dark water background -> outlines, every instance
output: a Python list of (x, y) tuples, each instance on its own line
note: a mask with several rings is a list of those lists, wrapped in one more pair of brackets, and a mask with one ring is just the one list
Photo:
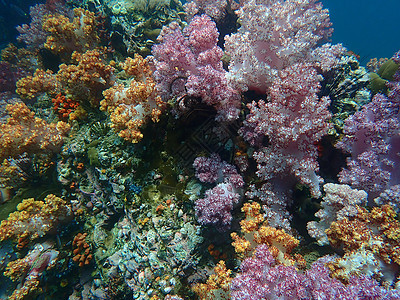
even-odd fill
[(400, 49), (400, 0), (322, 0), (324, 7), (329, 9), (334, 30), (333, 39), (333, 43), (342, 43), (349, 49), (361, 56), (361, 63), (366, 63), (371, 58), (390, 57)]

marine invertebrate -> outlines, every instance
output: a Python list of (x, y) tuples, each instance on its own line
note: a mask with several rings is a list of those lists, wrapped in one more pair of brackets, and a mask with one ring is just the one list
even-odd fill
[(154, 122), (158, 122), (163, 109), (165, 105), (155, 88), (156, 84), (152, 76), (152, 72), (148, 61), (136, 53), (134, 58), (127, 58), (125, 62), (121, 63), (121, 67), (124, 71), (126, 76), (130, 78), (127, 84), (118, 84), (108, 89), (103, 92), (104, 98), (100, 103), (100, 109), (108, 112), (112, 123), (111, 127), (118, 132), (119, 136), (131, 142), (136, 143), (141, 140), (143, 136), (140, 129), (149, 118)]
[(0, 225), (0, 241), (8, 239), (12, 239), (18, 242), (18, 248), (22, 248), (31, 241), (43, 236), (49, 232), (56, 229), (59, 223), (67, 220), (72, 217), (72, 213), (71, 208), (66, 201), (50, 193), (43, 201), (39, 200), (34, 200), (34, 198), (25, 199), (17, 206), (17, 210), (9, 215), (7, 219), (3, 220)]
[(73, 249), (73, 261), (77, 263), (78, 263), (79, 267), (82, 267), (89, 264), (93, 257), (94, 256), (90, 253), (91, 251), (90, 245), (88, 244), (86, 240), (87, 236), (87, 233), (78, 233), (74, 238), (72, 243)]
[(316, 173), (318, 169), (317, 156), (317, 149), (314, 145), (329, 129), (331, 125), (327, 122), (331, 115), (328, 110), (329, 98), (325, 97), (318, 99), (317, 93), (320, 87), (318, 74), (311, 65), (296, 64), (287, 68), (280, 73), (279, 80), (274, 83), (270, 91), (270, 102), (266, 103), (262, 100), (249, 104), (250, 113), (247, 117), (241, 132), (244, 137), (253, 144), (258, 143), (264, 136), (268, 136), (270, 145), (261, 149), (253, 155), (258, 164), (257, 175), (263, 180), (270, 180), (277, 175), (284, 177), (291, 173), (304, 184), (309, 185), (312, 195), (316, 197), (320, 195), (319, 184), (322, 180)]
[(87, 50), (95, 48), (99, 43), (99, 38), (97, 34), (96, 27), (97, 27), (95, 15), (93, 12), (79, 8), (74, 8), (74, 16), (71, 21), (67, 16), (58, 14), (49, 14), (44, 17), (42, 27), (44, 31), (50, 33), (44, 45), (48, 49), (58, 54), (62, 54), (68, 57), (74, 51), (84, 52)]
[(23, 98), (31, 99), (40, 95), (40, 94), (47, 93), (54, 96), (61, 92), (61, 85), (51, 70), (45, 71), (41, 69), (37, 69), (33, 75), (33, 76), (29, 75), (22, 78), (16, 82), (16, 88), (17, 86), (16, 92)]
[(256, 202), (252, 203), (245, 203), (242, 208), (242, 210), (245, 214), (245, 220), (240, 221), (241, 229), (241, 236), (234, 232), (231, 235), (233, 241), (232, 243), (238, 256), (243, 259), (243, 258), (251, 256), (259, 245), (266, 245), (272, 256), (281, 264), (290, 265), (304, 266), (304, 259), (299, 255), (292, 256), (290, 253), (299, 245), (299, 240), (298, 240), (283, 230), (271, 227), (260, 212), (261, 206)]
[[(356, 273), (363, 273), (367, 275), (370, 270), (379, 266), (378, 271), (374, 275), (379, 277), (390, 284), (395, 284), (398, 268), (400, 264), (400, 224), (392, 207), (388, 205), (384, 205), (381, 207), (374, 207), (369, 213), (365, 208), (357, 207), (357, 215), (346, 217), (332, 223), (330, 228), (325, 231), (330, 242), (333, 246), (346, 251), (345, 256), (331, 265), (338, 277), (348, 279), (351, 274)], [(364, 260), (365, 264), (361, 271), (350, 266), (351, 257), (357, 255), (360, 262)], [(361, 260), (362, 255), (364, 257), (371, 256), (368, 260), (365, 258)], [(363, 254), (363, 250), (368, 252)]]
[(89, 102), (92, 106), (97, 107), (102, 97), (102, 92), (114, 84), (114, 67), (106, 62), (105, 57), (105, 48), (97, 48), (99, 49), (89, 50), (83, 53), (76, 51), (72, 53), (71, 58), (73, 63), (69, 64), (61, 64), (56, 76), (59, 81), (66, 90), (67, 96), (72, 98), (72, 100), (83, 102)]
[[(290, 226), (288, 221), (290, 217), (285, 208), (292, 202), (290, 193), (297, 181), (308, 186), (313, 197), (320, 197), (319, 185), (323, 180), (317, 173), (319, 168), (317, 160), (318, 156), (316, 144), (331, 127), (328, 121), (330, 115), (328, 108), (330, 102), (328, 97), (318, 98), (316, 93), (320, 90), (319, 77), (314, 67), (309, 64), (295, 64), (281, 71), (279, 77), (270, 88), (270, 98), (268, 103), (262, 100), (248, 104), (250, 112), (247, 116), (243, 126), (239, 131), (243, 138), (256, 148), (253, 157), (257, 163), (257, 175), (260, 179), (260, 183), (256, 185), (250, 185), (250, 190), (245, 194), (249, 198), (258, 198), (264, 203), (270, 226), (284, 228), (289, 232)], [(267, 137), (269, 142), (267, 146), (262, 146), (262, 141)]]
[(215, 299), (216, 297), (224, 299), (229, 297), (230, 284), (232, 279), (231, 274), (232, 276), (232, 271), (226, 268), (225, 262), (222, 259), (214, 268), (214, 273), (209, 276), (205, 284), (197, 284), (192, 288), (194, 292), (198, 295), (199, 299), (208, 300)]
[(322, 4), (316, 0), (298, 1), (293, 0), (285, 1), (276, 1), (268, 0), (260, 1), (250, 0), (244, 2), (243, 6), (237, 12), (242, 25), (237, 33), (225, 37), (225, 50), (230, 57), (229, 72), (230, 79), (240, 84), (242, 90), (254, 90), (265, 93), (278, 76), (279, 71), (296, 63), (318, 61), (319, 66), (328, 69), (335, 63), (334, 57), (343, 52), (341, 45), (328, 46), (324, 49), (316, 50), (317, 44), (331, 35), (332, 30), (328, 10), (322, 8)]
[[(238, 117), (241, 98), (239, 92), (234, 86), (230, 84), (226, 77), (226, 72), (223, 68), (221, 59), (223, 54), (222, 49), (217, 46), (218, 36), (218, 32), (215, 23), (206, 15), (194, 17), (190, 24), (182, 32), (180, 26), (176, 23), (171, 23), (168, 27), (164, 27), (158, 38), (159, 44), (153, 46), (152, 51), (156, 70), (154, 74), (157, 82), (157, 88), (166, 102), (170, 98), (178, 98), (186, 96), (201, 98), (204, 103), (215, 108), (218, 114), (216, 120), (227, 121), (232, 121)], [(180, 109), (178, 105), (177, 110)]]
[(232, 218), (231, 212), (233, 208), (239, 201), (241, 196), (240, 191), (244, 184), (243, 178), (239, 175), (234, 167), (225, 162), (223, 162), (217, 154), (212, 154), (210, 158), (202, 157), (195, 158), (193, 165), (196, 169), (196, 176), (203, 182), (218, 183), (214, 188), (210, 189), (205, 192), (205, 198), (196, 200), (195, 203), (195, 211), (199, 222), (203, 224), (212, 224), (222, 231), (228, 228), (230, 225)]
[(192, 20), (195, 15), (201, 14), (205, 14), (211, 17), (213, 20), (218, 21), (223, 18), (226, 14), (226, 10), (228, 6), (228, 0), (219, 0), (215, 1), (205, 0), (193, 0), (185, 3), (184, 7), (186, 14), (186, 18), (188, 21)]
[(307, 227), (310, 236), (317, 239), (319, 245), (325, 245), (330, 244), (324, 230), (329, 228), (332, 222), (337, 220), (341, 220), (346, 217), (351, 217), (357, 214), (358, 206), (363, 206), (367, 204), (367, 198), (368, 194), (362, 190), (351, 189), (351, 187), (347, 185), (343, 185), (328, 183), (323, 186), (325, 194), (321, 203), (322, 208), (314, 215), (320, 219), (320, 222), (312, 221), (308, 222)]
[(25, 152), (29, 153), (36, 152), (55, 152), (59, 151), (63, 142), (63, 138), (71, 127), (66, 123), (62, 121), (49, 124), (43, 120), (35, 116), (34, 112), (30, 111), (28, 107), (23, 103), (9, 104), (6, 109), (10, 115), (5, 124), (0, 124), (0, 141), (2, 145), (0, 153), (0, 159), (2, 160), (10, 156), (14, 157)]
[(389, 290), (383, 287), (379, 286), (378, 282), (371, 278), (364, 276), (351, 276), (348, 284), (344, 284), (340, 280), (330, 277), (330, 270), (324, 265), (332, 260), (332, 257), (324, 257), (318, 260), (311, 265), (310, 269), (305, 272), (298, 271), (294, 266), (285, 266), (277, 264), (265, 245), (261, 245), (257, 247), (253, 256), (245, 259), (241, 265), (239, 274), (231, 281), (231, 295), (232, 299), (242, 300), (259, 299), (277, 299), (282, 298), (291, 300), (308, 299), (333, 299), (337, 298), (348, 299), (397, 299), (400, 295), (399, 291), (393, 290)]
[(6, 270), (3, 274), (14, 281), (18, 281), (22, 283), (19, 287), (15, 289), (8, 299), (13, 300), (18, 300), (25, 299), (29, 296), (33, 296), (36, 292), (40, 292), (40, 287), (39, 287), (41, 275), (44, 271), (53, 268), (56, 262), (59, 252), (53, 249), (51, 244), (47, 243), (36, 244), (33, 249), (29, 251), (27, 255), (24, 257), (8, 263)]
[(362, 109), (346, 119), (343, 130), (345, 135), (336, 145), (337, 147), (352, 155), (347, 160), (347, 168), (343, 169), (339, 174), (339, 180), (356, 188), (362, 189), (368, 192), (370, 201), (382, 192), (390, 187), (400, 183), (400, 179), (399, 172), (394, 171), (400, 167), (400, 160), (398, 156), (398, 146), (400, 142), (399, 102), (395, 99), (391, 99), (381, 94), (377, 94), (373, 98), (371, 102), (363, 106)]
[(79, 103), (76, 101), (71, 100), (70, 98), (66, 98), (65, 96), (60, 93), (56, 97), (52, 99), (53, 107), (55, 111), (58, 115), (59, 119), (64, 121), (69, 120), (73, 120), (77, 114), (73, 114), (75, 110), (79, 107)]

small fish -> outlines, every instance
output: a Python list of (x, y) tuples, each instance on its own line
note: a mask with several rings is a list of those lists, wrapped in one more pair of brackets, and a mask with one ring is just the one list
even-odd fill
[(28, 15), (23, 9), (18, 6), (14, 4), (10, 4), (10, 8), (14, 10), (16, 12), (21, 16), (25, 18), (26, 17), (28, 17)]

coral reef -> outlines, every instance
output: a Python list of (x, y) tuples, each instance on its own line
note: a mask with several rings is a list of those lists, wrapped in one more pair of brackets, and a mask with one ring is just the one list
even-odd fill
[(47, 0), (42, 4), (18, 0), (0, 2), (3, 14), (18, 9), (23, 20), (16, 30), (15, 40), (2, 43), (0, 76), (0, 298), (9, 299), (177, 299), (400, 299), (400, 226), (398, 214), (400, 210), (399, 151), (400, 51), (390, 59), (375, 59), (363, 68), (361, 58), (341, 45), (327, 43), (332, 31), (328, 10), (318, 0), (260, 0), (228, 1), (191, 0), (184, 5), (178, 0)]

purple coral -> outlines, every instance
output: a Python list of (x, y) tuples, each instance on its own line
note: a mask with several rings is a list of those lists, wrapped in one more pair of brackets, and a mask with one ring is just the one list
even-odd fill
[(395, 185), (400, 183), (400, 174), (398, 170), (400, 167), (400, 158), (398, 154), (400, 147), (400, 139), (399, 102), (392, 100), (381, 94), (377, 94), (373, 98), (371, 102), (363, 106), (362, 110), (347, 118), (345, 122), (343, 139), (337, 143), (337, 147), (352, 155), (347, 160), (347, 168), (342, 170), (339, 175), (339, 180), (343, 183), (349, 184), (356, 188), (363, 189), (368, 192), (370, 200), (374, 198), (381, 192)]
[(226, 230), (230, 226), (232, 218), (231, 212), (234, 207), (234, 205), (238, 203), (241, 197), (240, 192), (244, 184), (242, 176), (237, 173), (235, 167), (221, 160), (219, 156), (213, 153), (210, 158), (202, 157), (197, 157), (193, 164), (196, 169), (196, 175), (199, 180), (203, 182), (218, 183), (214, 188), (210, 189), (205, 192), (205, 198), (196, 200), (195, 205), (196, 216), (199, 222), (204, 225), (214, 225), (221, 231)]
[[(185, 96), (196, 97), (201, 98), (204, 103), (213, 107), (218, 111), (217, 120), (226, 121), (231, 121), (238, 117), (241, 98), (239, 93), (228, 81), (226, 77), (227, 72), (223, 68), (221, 59), (223, 55), (222, 49), (217, 46), (218, 38), (219, 33), (214, 22), (206, 15), (195, 16), (189, 26), (185, 28), (182, 34), (180, 26), (176, 23), (171, 23), (168, 27), (164, 27), (158, 39), (160, 44), (153, 46), (152, 50), (156, 71), (153, 73), (157, 81), (157, 89), (165, 100), (174, 97), (179, 98)], [(184, 103), (178, 101), (178, 109), (185, 110)]]
[(374, 279), (363, 276), (352, 276), (347, 285), (336, 279), (331, 277), (329, 269), (324, 264), (334, 259), (331, 257), (323, 257), (312, 264), (310, 269), (304, 273), (299, 271), (293, 266), (276, 265), (276, 263), (265, 244), (256, 247), (253, 257), (247, 258), (243, 261), (239, 273), (231, 282), (231, 295), (233, 300), (272, 299), (284, 299), (288, 300), (311, 299), (345, 299), (349, 300), (360, 299), (388, 299), (392, 300), (399, 299), (400, 293), (395, 290), (388, 290), (380, 286)]
[[(339, 181), (349, 184), (357, 188), (363, 189), (368, 192), (370, 200), (378, 196), (382, 192), (396, 185), (400, 184), (400, 155), (399, 151), (400, 147), (400, 72), (398, 69), (393, 77), (393, 81), (388, 83), (389, 92), (387, 97), (381, 94), (375, 95), (370, 103), (363, 106), (361, 110), (356, 113), (345, 120), (344, 129), (344, 136), (342, 140), (337, 143), (337, 147), (352, 155), (347, 160), (347, 168), (342, 170), (339, 175)], [(400, 50), (392, 58), (395, 63), (400, 64)]]
[(226, 53), (230, 56), (229, 75), (231, 79), (241, 85), (243, 89), (250, 89), (265, 93), (274, 80), (278, 78), (279, 71), (291, 65), (301, 62), (315, 62), (318, 67), (329, 69), (336, 61), (335, 56), (339, 55), (345, 51), (341, 45), (333, 46), (327, 46), (320, 51), (314, 51), (319, 43), (331, 35), (330, 23), (328, 10), (322, 8), (321, 3), (315, 0), (298, 1), (294, 0), (279, 1), (266, 0), (262, 1), (246, 0), (238, 13), (242, 25), (238, 32), (226, 37), (225, 42)]
[(320, 195), (319, 186), (322, 180), (316, 173), (318, 169), (318, 156), (316, 144), (330, 127), (328, 120), (331, 116), (328, 110), (329, 98), (325, 97), (319, 99), (316, 94), (320, 87), (318, 74), (312, 65), (296, 64), (282, 71), (279, 79), (272, 85), (270, 93), (270, 102), (266, 103), (260, 99), (259, 103), (254, 102), (249, 105), (250, 112), (241, 131), (244, 138), (255, 144), (266, 135), (269, 139), (270, 145), (261, 149), (255, 153), (254, 157), (258, 164), (257, 175), (263, 180), (270, 180), (278, 176), (288, 178), (288, 174), (292, 174), (302, 182), (310, 187), (312, 195), (316, 197)]

